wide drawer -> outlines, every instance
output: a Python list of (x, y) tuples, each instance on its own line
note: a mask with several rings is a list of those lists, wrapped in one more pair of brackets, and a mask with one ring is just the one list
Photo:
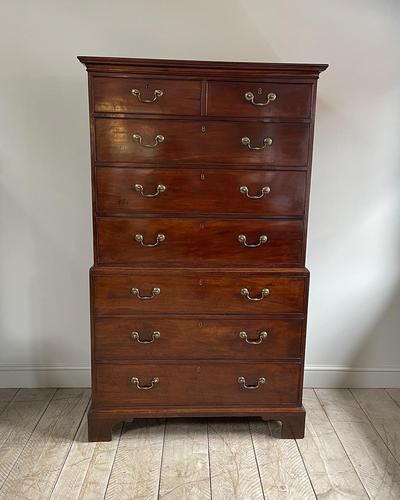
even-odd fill
[(301, 265), (303, 258), (303, 221), (299, 220), (235, 219), (147, 218), (121, 218), (110, 217), (96, 219), (97, 237), (97, 264), (126, 265), (152, 264), (165, 266), (169, 264), (192, 265), (196, 267), (206, 267), (219, 264), (254, 266), (267, 265)]
[(301, 171), (230, 170), (220, 169), (213, 170), (203, 169), (134, 168), (100, 167), (96, 170), (97, 213), (101, 214), (120, 215), (142, 212), (153, 213), (232, 213), (272, 215), (300, 215), (304, 213), (306, 185), (306, 173)]
[(237, 122), (170, 120), (146, 119), (148, 120), (97, 118), (96, 123), (96, 161), (101, 162), (127, 162), (140, 163), (179, 162), (197, 164), (206, 162), (215, 163), (254, 165), (305, 166), (308, 161), (309, 137), (309, 125), (301, 123), (270, 123), (241, 121)]
[(299, 272), (294, 275), (278, 275), (274, 272), (240, 272), (228, 271), (222, 274), (205, 271), (186, 271), (163, 268), (159, 270), (111, 270), (92, 272), (92, 287), (94, 315), (128, 315), (138, 313), (203, 313), (216, 314), (235, 313), (240, 314), (303, 313), (306, 301), (306, 282), (308, 274)]
[(150, 359), (232, 359), (254, 360), (294, 358), (299, 358), (301, 354), (303, 319), (284, 319), (241, 317), (234, 319), (205, 319), (200, 317), (195, 319), (175, 318), (137, 316), (128, 318), (95, 318), (94, 323), (94, 349), (96, 361), (128, 361)]
[(265, 82), (208, 82), (207, 114), (211, 116), (243, 116), (264, 118), (269, 117), (296, 118), (309, 118), (311, 107), (311, 84), (300, 84)]
[[(254, 403), (267, 405), (292, 404), (298, 402), (301, 365), (296, 363), (241, 363), (191, 362), (178, 364), (157, 362), (149, 364), (141, 363), (125, 365), (121, 364), (99, 364), (95, 366), (96, 406), (167, 405), (206, 405), (210, 404), (227, 405), (245, 405)], [(258, 383), (258, 388), (246, 389), (243, 384), (255, 387)], [(151, 387), (146, 390), (137, 387)], [(266, 379), (263, 384), (261, 379)]]
[(94, 110), (98, 112), (153, 114), (186, 115), (200, 115), (201, 81), (189, 81), (150, 79), (103, 77), (94, 77), (93, 82)]

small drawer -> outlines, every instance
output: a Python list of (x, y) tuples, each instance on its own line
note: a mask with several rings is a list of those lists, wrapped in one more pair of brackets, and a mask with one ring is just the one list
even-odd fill
[(137, 213), (208, 213), (282, 215), (282, 216), (303, 215), (305, 205), (306, 173), (302, 171), (229, 170), (222, 169), (144, 168), (99, 167), (96, 171), (96, 197), (97, 213), (105, 215), (127, 215)]
[(95, 77), (93, 82), (94, 111), (99, 112), (179, 115), (200, 115), (201, 81), (187, 81), (152, 79), (122, 78), (114, 77)]
[(248, 117), (255, 117), (264, 118), (268, 117), (291, 118), (309, 118), (311, 107), (311, 84), (300, 84), (265, 82), (208, 82), (207, 114), (211, 116)]
[(166, 362), (125, 364), (99, 364), (95, 365), (96, 406), (127, 406), (140, 405), (153, 406), (166, 405), (170, 406), (189, 405), (245, 405), (252, 404), (265, 405), (294, 404), (298, 401), (301, 366), (296, 363), (245, 363), (203, 362), (199, 361), (175, 364)]
[(260, 319), (249, 317), (239, 317), (235, 319), (207, 319), (203, 318), (189, 319), (180, 317), (167, 319), (161, 316), (154, 316), (150, 318), (143, 316), (126, 318), (95, 318), (94, 323), (94, 345), (96, 361), (124, 361), (160, 359), (203, 359), (254, 360), (300, 358), (303, 327), (303, 319), (275, 319), (267, 317)]
[(302, 123), (286, 123), (240, 122), (164, 120), (155, 119), (149, 120), (97, 118), (96, 123), (96, 160), (103, 163), (114, 162), (143, 163), (174, 163), (201, 164), (205, 163), (254, 166), (292, 166), (305, 167), (308, 162), (309, 138), (309, 125)]
[(125, 218), (105, 217), (96, 219), (97, 241), (97, 263), (107, 265), (141, 265), (145, 264), (157, 266), (178, 265), (193, 267), (208, 267), (219, 264), (250, 266), (303, 265), (303, 255), (304, 225), (302, 220), (234, 219), (151, 218), (145, 217)]
[(300, 271), (293, 274), (282, 272), (278, 275), (276, 271), (244, 272), (226, 271), (222, 274), (218, 272), (165, 269), (156, 270), (128, 269), (124, 271), (120, 269), (104, 268), (92, 272), (92, 290), (94, 301), (94, 312), (97, 316), (165, 313), (218, 314), (266, 314), (275, 313), (279, 314), (292, 313), (303, 314), (306, 303), (306, 288), (308, 273)]

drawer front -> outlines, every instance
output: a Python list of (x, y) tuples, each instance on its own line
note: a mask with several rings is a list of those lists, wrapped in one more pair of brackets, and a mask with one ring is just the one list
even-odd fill
[[(246, 275), (232, 272), (221, 275), (198, 272), (194, 273), (172, 272), (161, 269), (157, 271), (149, 271), (133, 270), (123, 274), (98, 274), (93, 276), (94, 315), (128, 315), (138, 313), (204, 313), (214, 313), (225, 314), (229, 313), (248, 314), (289, 313), (303, 313), (305, 305), (306, 277), (292, 277), (271, 275), (261, 272), (256, 274), (246, 273)], [(256, 298), (261, 300), (250, 300)]]
[(211, 116), (243, 116), (264, 118), (269, 117), (296, 118), (309, 118), (311, 107), (311, 85), (307, 84), (299, 84), (264, 82), (209, 82), (208, 86), (207, 109), (207, 114)]
[[(95, 368), (96, 392), (96, 404), (100, 406), (115, 405), (122, 406), (141, 405), (191, 405), (244, 405), (256, 403), (264, 405), (293, 404), (297, 402), (299, 391), (300, 365), (295, 363), (243, 363), (193, 362), (175, 364), (159, 362), (155, 364), (140, 363), (127, 365), (97, 364)], [(255, 385), (259, 382), (259, 387), (253, 390), (244, 388), (238, 381), (238, 377), (244, 377), (246, 385)], [(152, 386), (152, 389), (142, 390), (136, 386)], [(265, 383), (260, 383), (259, 378), (265, 378)], [(132, 384), (132, 378), (136, 379)]]
[[(308, 159), (309, 125), (300, 123), (226, 122), (211, 121), (207, 122), (182, 120), (156, 120), (119, 119), (97, 118), (96, 123), (96, 160), (100, 162), (131, 162), (142, 163), (179, 162), (197, 164), (206, 162), (228, 164), (293, 166), (306, 166)], [(269, 146), (268, 140), (273, 141)]]
[(201, 81), (156, 80), (151, 79), (95, 77), (93, 85), (94, 99), (94, 111), (99, 112), (180, 115), (200, 115)]
[(156, 316), (149, 318), (141, 316), (128, 318), (95, 318), (95, 360), (100, 361), (124, 361), (160, 359), (232, 359), (253, 360), (293, 358), (300, 358), (301, 348), (303, 319), (275, 319), (267, 318), (257, 319), (245, 317), (234, 319), (188, 319), (178, 318), (168, 319)]
[(287, 265), (300, 265), (303, 259), (303, 221), (293, 220), (239, 219), (199, 219), (177, 218), (97, 218), (97, 260), (99, 264), (126, 265), (152, 264), (156, 266), (176, 264), (197, 267), (205, 267), (217, 264), (261, 266), (278, 264)]
[(96, 173), (97, 209), (99, 214), (121, 215), (135, 213), (233, 213), (275, 215), (300, 215), (304, 213), (306, 185), (306, 172), (297, 171), (225, 170), (149, 168), (138, 168), (98, 167)]

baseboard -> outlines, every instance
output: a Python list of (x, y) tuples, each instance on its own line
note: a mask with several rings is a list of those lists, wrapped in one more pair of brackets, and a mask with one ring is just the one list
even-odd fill
[(12, 387), (26, 388), (57, 387), (91, 387), (90, 367), (53, 366), (35, 366), (7, 365), (0, 365), (0, 388), (14, 388)]
[(324, 388), (396, 388), (400, 387), (400, 367), (368, 368), (363, 368), (340, 366), (322, 366), (308, 365), (305, 369), (304, 383), (305, 387)]
[[(377, 388), (381, 387), (392, 388), (400, 387), (400, 367), (370, 368), (357, 368), (341, 366), (316, 366), (310, 365), (305, 367), (305, 378), (304, 383), (305, 387), (326, 388)], [(0, 388), (21, 387), (90, 387), (90, 367), (52, 366), (40, 366), (0, 365)]]

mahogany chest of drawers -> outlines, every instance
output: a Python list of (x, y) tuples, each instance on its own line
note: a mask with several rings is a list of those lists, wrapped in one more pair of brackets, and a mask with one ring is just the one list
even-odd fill
[(113, 423), (138, 417), (221, 416), (258, 416), (282, 421), (282, 437), (303, 437), (305, 412), (301, 404), (309, 274), (304, 266), (317, 78), (327, 65), (209, 62), (79, 57), (88, 69), (92, 167), (94, 265), (90, 272), (91, 296), (92, 400), (89, 416), (89, 441), (110, 440)]

